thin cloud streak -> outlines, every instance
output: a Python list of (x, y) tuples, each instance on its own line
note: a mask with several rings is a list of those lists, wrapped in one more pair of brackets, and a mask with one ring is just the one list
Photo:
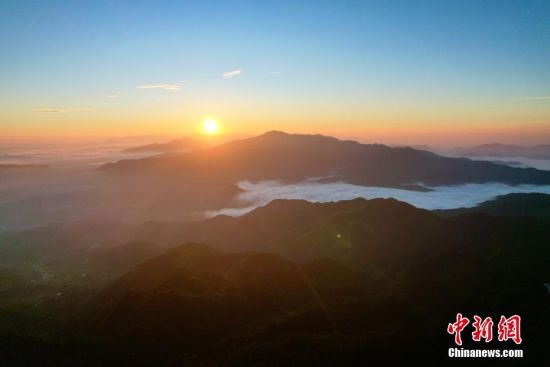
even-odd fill
[(41, 113), (62, 113), (66, 111), (64, 109), (52, 108), (35, 108), (35, 111)]
[(529, 97), (513, 98), (508, 99), (510, 100), (522, 101), (537, 100), (550, 100), (550, 96), (534, 96), (533, 97)]
[(141, 85), (137, 86), (138, 91), (139, 90), (148, 90), (157, 89), (169, 91), (179, 91), (181, 90), (181, 86), (175, 84), (161, 83), (159, 84), (155, 84)]
[(230, 71), (223, 73), (223, 78), (228, 79), (229, 79), (233, 78), (242, 74), (242, 70), (241, 69), (237, 69), (237, 70)]
[(84, 107), (64, 108), (59, 108), (39, 107), (34, 108), (35, 112), (44, 113), (56, 113), (75, 112), (86, 111), (90, 111), (94, 110), (94, 108), (88, 107)]

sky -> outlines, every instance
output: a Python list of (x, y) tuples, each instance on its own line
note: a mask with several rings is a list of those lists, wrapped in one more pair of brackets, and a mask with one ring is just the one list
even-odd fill
[(319, 133), (368, 142), (396, 144), (476, 144), (496, 141), (523, 144), (550, 143), (550, 1), (319, 1), (55, 1), (1, 0), (0, 5), (0, 141), (66, 139), (152, 135), (183, 136), (197, 133), (204, 118), (216, 118), (223, 133), (255, 135), (273, 129), (299, 133)]

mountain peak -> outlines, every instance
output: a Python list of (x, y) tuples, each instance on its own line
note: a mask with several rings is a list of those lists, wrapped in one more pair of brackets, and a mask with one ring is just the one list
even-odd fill
[(309, 134), (289, 133), (277, 130), (272, 130), (251, 139), (261, 138), (276, 139), (290, 138), (293, 139), (324, 140), (339, 142), (347, 142), (333, 137), (320, 134)]
[(270, 130), (259, 136), (271, 137), (269, 136), (288, 136), (291, 135), (287, 133), (282, 131), (276, 130)]

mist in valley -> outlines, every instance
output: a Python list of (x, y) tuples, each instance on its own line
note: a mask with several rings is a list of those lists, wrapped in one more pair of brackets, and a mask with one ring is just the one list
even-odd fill
[(514, 186), (500, 183), (472, 184), (430, 187), (428, 191), (417, 191), (392, 188), (360, 186), (342, 182), (330, 183), (304, 182), (293, 184), (289, 184), (278, 181), (253, 182), (243, 181), (236, 185), (244, 191), (237, 195), (233, 201), (234, 207), (230, 207), (219, 210), (207, 212), (208, 216), (222, 215), (237, 216), (242, 215), (256, 208), (263, 206), (276, 199), (286, 199), (291, 200), (296, 199), (314, 202), (332, 202), (357, 198), (373, 199), (378, 198), (393, 198), (410, 204), (416, 207), (431, 210), (442, 210), (460, 208), (469, 208), (493, 199), (498, 196), (514, 193), (543, 193), (550, 194), (550, 186), (522, 185)]
[(127, 153), (125, 149), (135, 146), (136, 142), (132, 138), (132, 144), (110, 144), (20, 145), (0, 146), (0, 232), (29, 229), (39, 226), (84, 221), (130, 223), (154, 220), (183, 221), (202, 218), (204, 209), (214, 209), (229, 202), (228, 193), (212, 190), (211, 194), (204, 192), (205, 186), (198, 186), (192, 182), (159, 177), (112, 177), (100, 171), (99, 167), (103, 164), (124, 159), (139, 159), (155, 155), (155, 152)]
[[(150, 175), (110, 175), (98, 169), (102, 164), (122, 160), (144, 158), (159, 155), (154, 152), (127, 152), (128, 148), (153, 141), (142, 139), (119, 142), (54, 145), (6, 145), (0, 147), (0, 165), (21, 167), (17, 169), (0, 168), (0, 231), (6, 232), (33, 228), (44, 225), (80, 222), (111, 222), (132, 224), (150, 221), (182, 222), (199, 220), (221, 214), (233, 216), (242, 215), (275, 199), (301, 199), (317, 202), (325, 202), (363, 198), (394, 198), (424, 209), (449, 209), (474, 206), (500, 195), (531, 192), (550, 193), (550, 185), (510, 185), (502, 183), (469, 184), (429, 187), (424, 191), (384, 187), (363, 186), (340, 182), (319, 183), (317, 178), (299, 182), (269, 181), (241, 181), (232, 183), (204, 182), (183, 176), (169, 177)], [(550, 165), (550, 161), (538, 159), (533, 166), (545, 168)], [(526, 166), (532, 162), (524, 158), (521, 165)], [(185, 153), (163, 153), (175, 155)]]

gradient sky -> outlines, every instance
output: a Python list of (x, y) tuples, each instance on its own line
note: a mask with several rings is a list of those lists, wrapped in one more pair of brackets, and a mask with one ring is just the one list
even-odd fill
[(320, 133), (387, 143), (463, 144), (499, 141), (528, 144), (550, 142), (550, 1), (205, 1), (37, 1), (3, 0), (0, 4), (0, 139), (150, 135), (184, 136), (196, 132), (203, 118), (211, 115), (221, 122), (224, 132), (254, 134), (273, 129), (295, 132)]

